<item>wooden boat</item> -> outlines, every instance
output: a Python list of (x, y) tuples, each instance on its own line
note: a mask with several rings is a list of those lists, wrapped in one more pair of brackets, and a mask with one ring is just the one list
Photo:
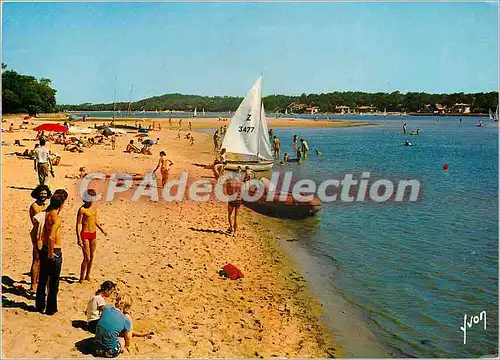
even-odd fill
[[(307, 201), (298, 200), (291, 191), (287, 193), (283, 196), (283, 192), (276, 192), (271, 200), (267, 200), (268, 194), (267, 186), (265, 187), (262, 196), (256, 201), (247, 201), (243, 200), (245, 206), (257, 212), (267, 215), (280, 218), (303, 219), (312, 216), (322, 209), (322, 203), (315, 195), (311, 200)], [(250, 196), (253, 196), (257, 190), (256, 188), (251, 188), (248, 192)]]

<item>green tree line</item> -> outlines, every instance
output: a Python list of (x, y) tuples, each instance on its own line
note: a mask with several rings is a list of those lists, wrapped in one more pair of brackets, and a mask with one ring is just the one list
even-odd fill
[[(337, 92), (318, 94), (303, 94), (299, 96), (279, 95), (270, 95), (263, 98), (264, 105), (267, 111), (284, 113), (293, 103), (319, 107), (321, 112), (340, 112), (335, 106), (348, 106), (353, 110), (361, 106), (373, 106), (377, 111), (400, 112), (433, 112), (436, 108), (436, 103), (451, 110), (456, 103), (471, 105), (471, 111), (477, 113), (487, 113), (489, 109), (494, 109), (498, 102), (498, 92), (478, 93), (429, 94), (422, 92), (409, 92), (405, 94), (396, 91), (391, 93)], [(58, 110), (91, 111), (140, 111), (171, 110), (190, 111), (203, 109), (208, 112), (217, 112), (234, 111), (242, 101), (242, 97), (220, 96), (209, 97), (194, 95), (185, 95), (176, 93), (157, 96), (130, 103), (126, 102), (94, 104), (87, 103), (78, 105), (58, 105)], [(308, 112), (305, 108), (294, 112)]]
[(2, 63), (2, 113), (27, 113), (33, 116), (39, 113), (48, 113), (56, 111), (56, 90), (51, 87), (51, 80), (46, 78), (42, 78), (38, 80), (35, 77), (27, 75), (22, 75), (13, 70), (7, 70), (7, 65)]

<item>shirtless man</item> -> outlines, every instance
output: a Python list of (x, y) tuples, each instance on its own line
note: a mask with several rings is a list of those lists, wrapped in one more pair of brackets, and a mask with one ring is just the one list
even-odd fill
[[(232, 199), (231, 201), (228, 201), (228, 217), (229, 227), (226, 231), (227, 234), (232, 234), (234, 238), (237, 230), (237, 224), (238, 212), (242, 202), (242, 181), (243, 173), (241, 169), (242, 168), (238, 168), (238, 172), (233, 178), (228, 180), (225, 182), (226, 192)], [(234, 212), (234, 216), (233, 220), (231, 219), (233, 214)]]
[(113, 135), (111, 137), (111, 142), (112, 150), (115, 150), (116, 137), (117, 136)]
[(274, 150), (274, 155), (275, 159), (279, 160), (280, 158), (280, 142), (279, 138), (275, 135), (273, 136)]
[(222, 148), (219, 155), (216, 159), (214, 163), (213, 168), (214, 177), (217, 179), (221, 176), (224, 171), (226, 164), (227, 160), (227, 156), (226, 149)]
[(166, 158), (166, 152), (161, 150), (160, 154), (160, 158), (156, 168), (154, 169), (153, 174), (154, 172), (155, 174), (159, 167), (162, 178), (162, 188), (163, 188), (168, 180), (170, 167), (174, 164), (173, 163), (172, 161)]
[(134, 145), (134, 141), (132, 140), (130, 140), (130, 141), (126, 148), (125, 152), (136, 153), (141, 153), (141, 150)]
[(88, 189), (87, 192), (89, 198), (84, 200), (83, 204), (78, 211), (77, 216), (76, 228), (77, 244), (82, 248), (83, 258), (81, 265), (79, 282), (82, 284), (83, 280), (91, 281), (91, 276), (90, 276), (94, 258), (95, 251), (97, 243), (96, 238), (96, 227), (107, 237), (107, 234), (98, 221), (97, 216), (97, 208), (91, 199), (97, 195), (94, 189)]
[(30, 235), (33, 247), (33, 253), (32, 263), (30, 271), (31, 277), (31, 283), (29, 291), (31, 292), (35, 292), (38, 281), (40, 266), (39, 250), (37, 245), (38, 237), (37, 239), (38, 229), (38, 223), (34, 216), (36, 215), (45, 209), (46, 205), (46, 200), (51, 197), (51, 192), (47, 185), (39, 185), (31, 192), (31, 197), (35, 199), (35, 202), (31, 205), (29, 209), (29, 213), (30, 219), (33, 225)]
[[(51, 198), (50, 203), (46, 210), (46, 214), (42, 238), (43, 245), (40, 252), (40, 270), (36, 296), (36, 310), (41, 313), (45, 312), (48, 315), (53, 315), (58, 312), (57, 303), (57, 296), (59, 288), (59, 280), (62, 264), (62, 259), (61, 218), (59, 214), (68, 195), (65, 190), (57, 190)], [(46, 292), (48, 282), (48, 293), (46, 299)]]

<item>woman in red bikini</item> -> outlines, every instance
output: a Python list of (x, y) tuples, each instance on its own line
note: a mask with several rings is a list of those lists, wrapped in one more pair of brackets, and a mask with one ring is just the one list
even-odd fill
[(79, 282), (81, 283), (85, 280), (90, 281), (91, 279), (90, 275), (93, 263), (94, 255), (97, 243), (96, 238), (96, 232), (97, 228), (106, 236), (108, 235), (97, 220), (97, 209), (92, 200), (96, 195), (95, 189), (87, 189), (88, 198), (84, 198), (84, 204), (78, 209), (76, 226), (77, 244), (82, 248), (83, 256), (83, 260), (81, 264), (80, 278)]

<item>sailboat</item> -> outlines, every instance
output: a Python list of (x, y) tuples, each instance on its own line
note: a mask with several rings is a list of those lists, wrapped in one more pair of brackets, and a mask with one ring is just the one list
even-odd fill
[(266, 116), (264, 107), (262, 103), (262, 76), (260, 76), (245, 97), (234, 114), (228, 127), (222, 145), (228, 154), (226, 169), (235, 170), (240, 166), (244, 169), (247, 165), (254, 171), (265, 171), (271, 169), (274, 161), (270, 145)]
[(384, 109), (383, 116), (387, 116), (387, 112), (385, 107)]
[(202, 111), (202, 115), (205, 116), (205, 111), (203, 107)]
[(285, 115), (288, 115), (288, 110), (286, 107), (285, 111)]
[(492, 120), (496, 121), (497, 123), (499, 120), (499, 109), (497, 104), (496, 112), (494, 113), (493, 113), (490, 108), (489, 111), (489, 119)]
[(193, 117), (197, 117), (197, 108), (195, 108), (194, 111)]

